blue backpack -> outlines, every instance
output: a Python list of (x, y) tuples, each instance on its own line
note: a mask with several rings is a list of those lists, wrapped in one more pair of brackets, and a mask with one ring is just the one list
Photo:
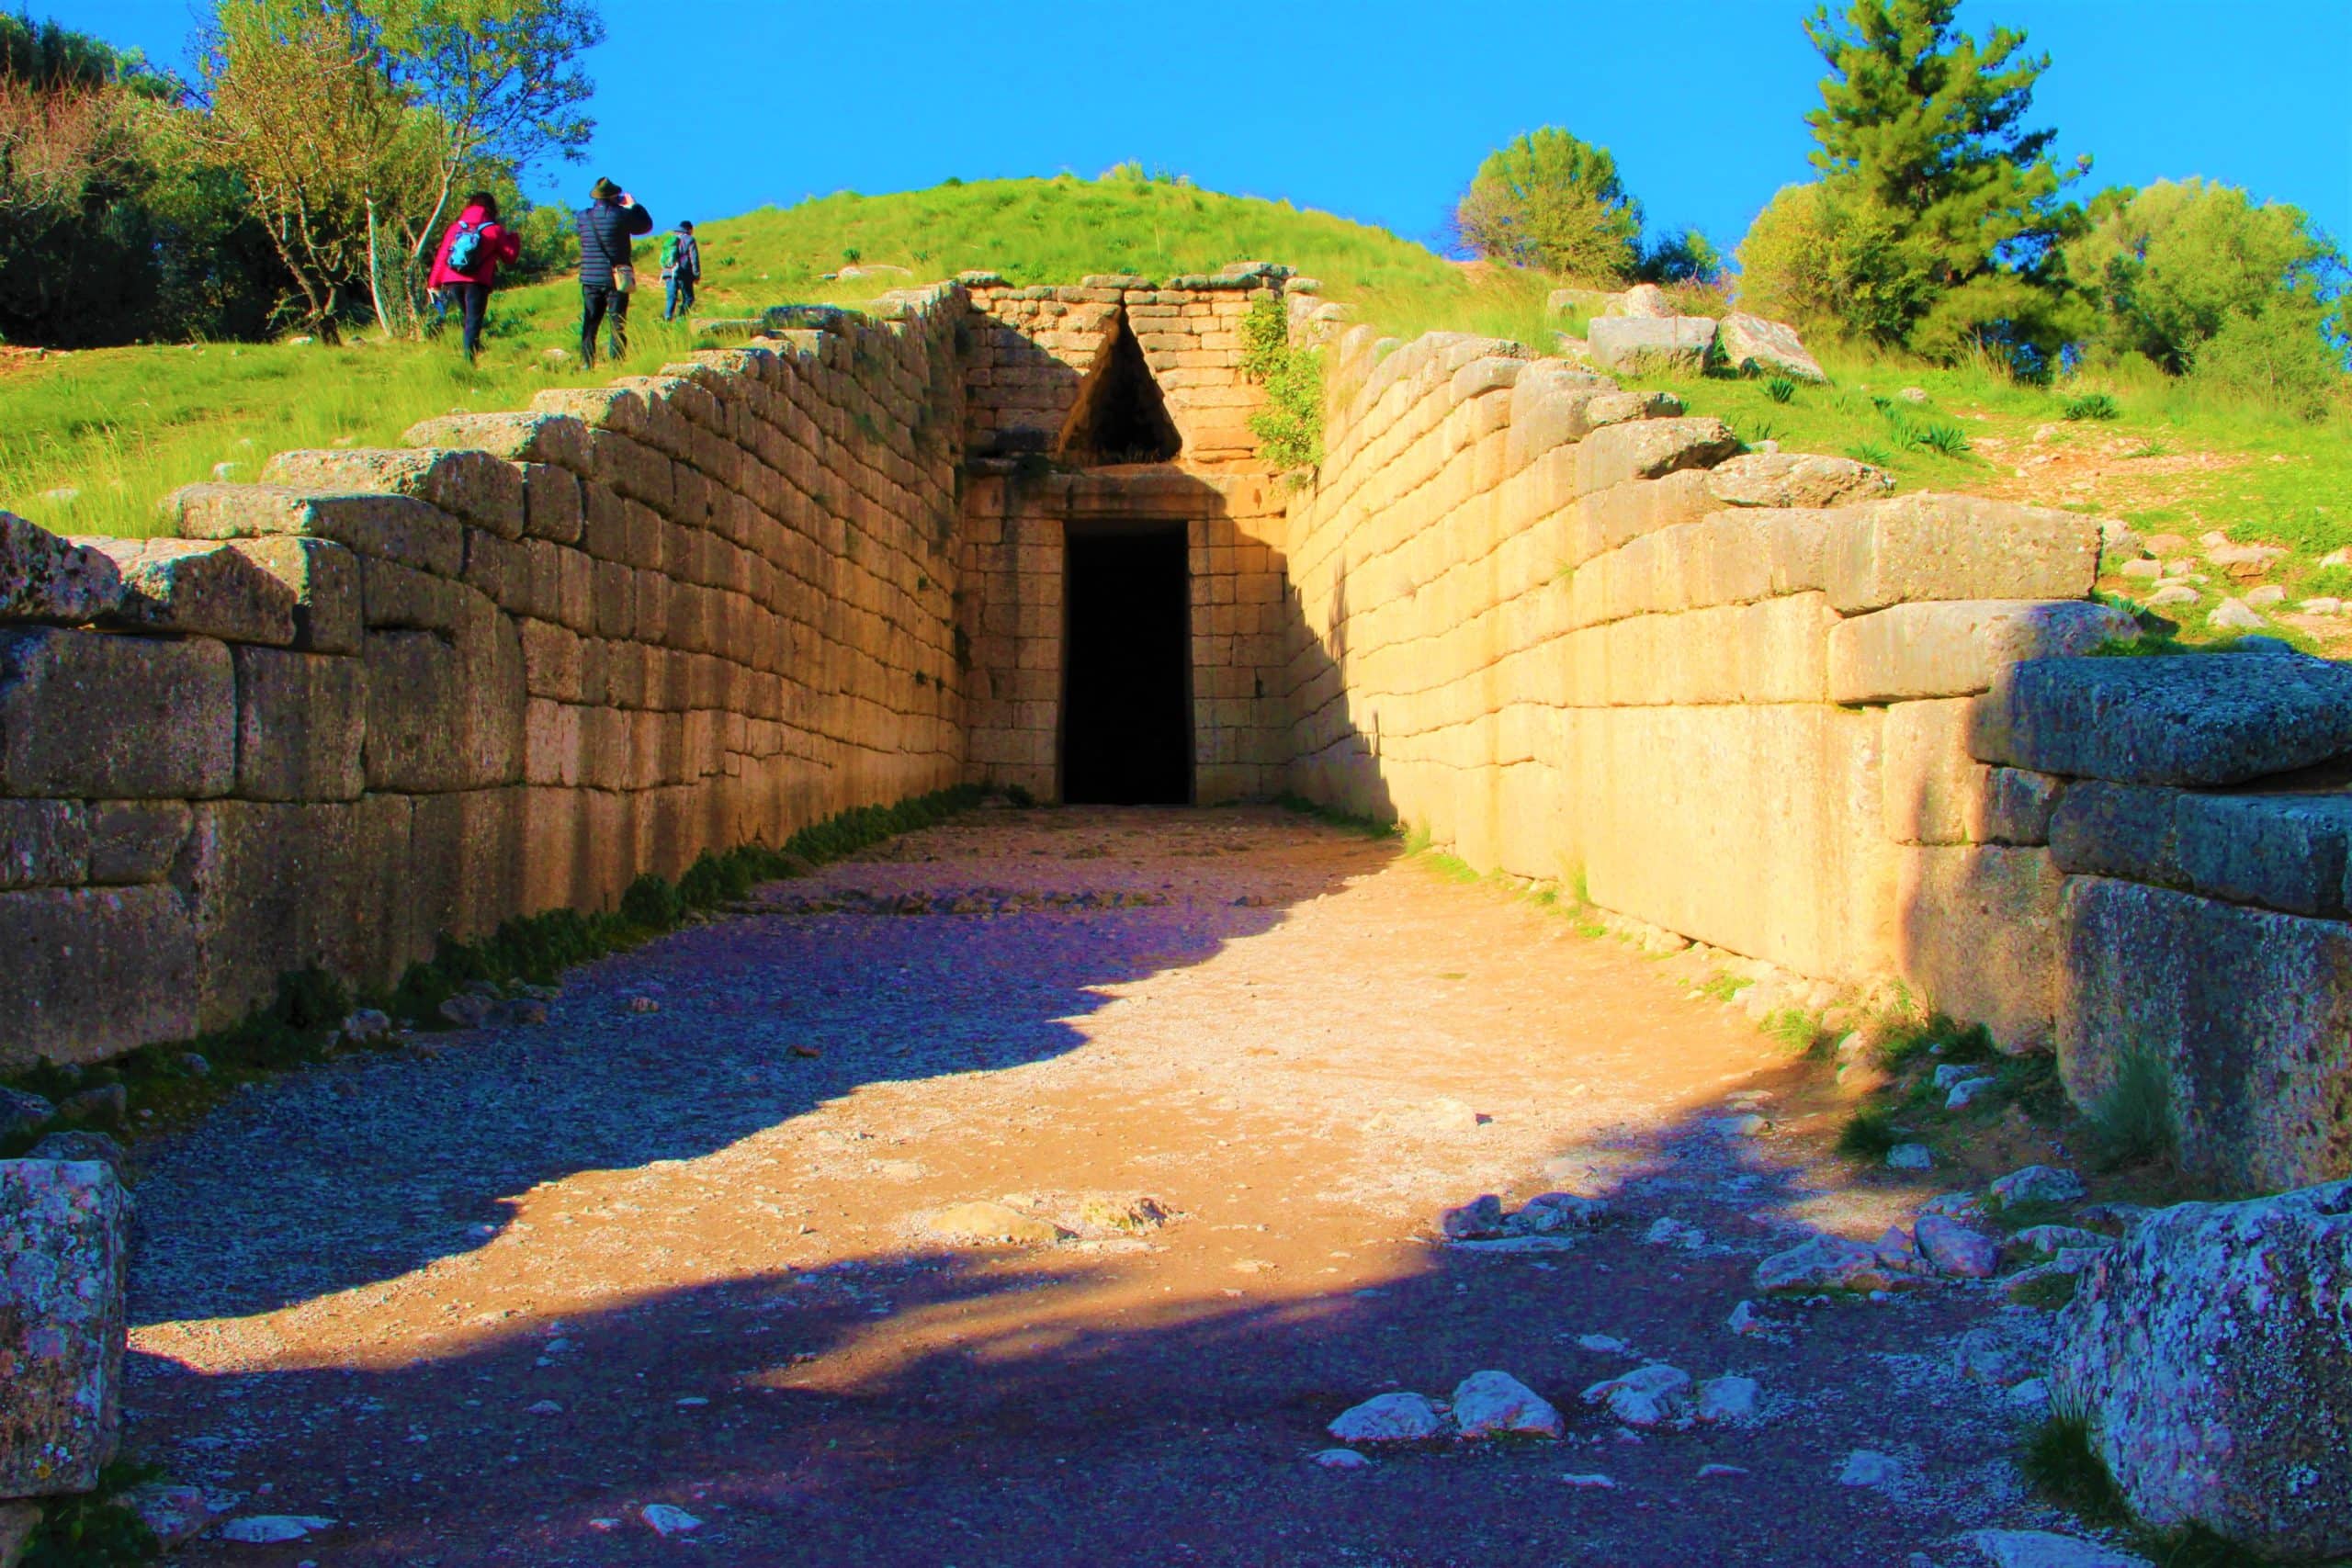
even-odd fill
[(463, 273), (472, 271), (481, 253), (482, 225), (460, 222), (447, 252), (447, 264), (450, 270)]

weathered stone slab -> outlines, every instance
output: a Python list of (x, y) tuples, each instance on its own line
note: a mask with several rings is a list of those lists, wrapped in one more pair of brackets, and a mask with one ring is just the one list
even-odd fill
[(2096, 603), (1962, 600), (1902, 604), (1844, 620), (1829, 635), (1830, 700), (1841, 703), (1871, 703), (1969, 694), (1989, 689), (1999, 671), (2022, 660), (2084, 653), (2105, 643), (2136, 640), (2138, 624), (2124, 611)]
[(454, 517), (412, 497), (390, 494), (319, 492), (281, 486), (203, 483), (184, 487), (164, 499), (161, 508), (175, 532), (189, 538), (220, 539), (298, 536), (331, 540), (364, 557), (381, 558), (451, 579), (458, 575), (463, 564), (462, 525)]
[(362, 754), (366, 707), (365, 662), (362, 659), (240, 647), (233, 650), (237, 689), (237, 795), (257, 800), (345, 800), (356, 798), (365, 785)]
[(84, 797), (199, 797), (225, 794), (233, 779), (233, 678), (228, 648), (209, 638), (163, 639), (47, 628), (0, 629), (0, 795)]
[(2223, 655), (2160, 658), (2063, 659), (2030, 661), (2006, 671), (1975, 718), (1971, 749), (1978, 758), (2058, 774), (2133, 784), (2209, 786), (2239, 783), (2311, 765), (2352, 750), (2352, 668), (2313, 660)]
[(356, 807), (347, 803), (294, 804), (223, 801), (199, 806), (175, 878), (190, 906), (202, 953), (198, 1005), (202, 1028), (219, 1028), (232, 1022), (273, 998), (280, 975), (315, 964), (349, 976), (355, 973), (352, 952), (364, 940), (362, 926), (377, 915), (356, 895), (361, 871), (355, 855)]
[(192, 817), (188, 804), (175, 800), (115, 800), (91, 802), (89, 808), (89, 882), (99, 886), (130, 885), (163, 881), (187, 835)]
[(1777, 508), (1837, 506), (1880, 499), (1894, 489), (1894, 479), (1883, 469), (1846, 457), (1789, 453), (1748, 453), (1728, 458), (1714, 468), (1707, 479), (1711, 493), (1725, 505)]
[(2181, 880), (2174, 843), (2175, 807), (2179, 796), (2177, 791), (2093, 780), (2071, 784), (2058, 802), (2050, 824), (2050, 843), (2055, 862), (2069, 874), (2114, 876), (2168, 886)]
[(581, 537), (583, 517), (583, 502), (578, 476), (566, 468), (546, 464), (532, 464), (525, 466), (526, 497), (526, 532), (528, 536), (565, 544), (574, 543)]
[(1837, 515), (1846, 520), (1834, 534), (1826, 562), (1833, 605), (1843, 615), (1860, 615), (1909, 600), (2081, 599), (2088, 595), (2096, 578), (2099, 537), (2095, 521), (2069, 513), (1973, 497), (1927, 492), (1872, 502)]
[(72, 543), (17, 515), (0, 510), (0, 622), (31, 622), (70, 626), (85, 624), (110, 610), (120, 594), (119, 580), (113, 561), (104, 554)]
[(1657, 317), (1627, 315), (1597, 317), (1589, 323), (1587, 340), (1596, 365), (1611, 371), (1630, 370), (1646, 365), (1692, 370), (1702, 368), (1716, 341), (1717, 324), (1711, 318), (1669, 316)]
[(2076, 875), (2068, 880), (2060, 922), (2065, 957), (2057, 1038), (2060, 1070), (2069, 1095), (2078, 1105), (2095, 1105), (2129, 1055), (2152, 1052), (2172, 1084), (2182, 1165), (2194, 1175), (2233, 1190), (2274, 1190), (2352, 1174), (2352, 927), (2121, 881)]
[(102, 1161), (0, 1160), (0, 1374), (7, 1397), (0, 1402), (0, 1499), (91, 1491), (117, 1447), (126, 1325), (124, 1297), (130, 1224), (130, 1204), (113, 1169)]
[(117, 605), (105, 618), (107, 625), (138, 631), (170, 632), (217, 637), (225, 641), (285, 647), (295, 636), (293, 592), (288, 585), (238, 550), (232, 542), (180, 539), (93, 539), (85, 542), (111, 557), (122, 577), (122, 592)]
[(2087, 1417), (2094, 1449), (2139, 1520), (2164, 1533), (2200, 1526), (2233, 1544), (2273, 1561), (2322, 1561), (2352, 1553), (2352, 1182), (2340, 1181), (2237, 1203), (2185, 1203), (2148, 1215), (2081, 1276), (2076, 1294), (2062, 1314), (2052, 1379), (2053, 1399)]
[(2241, 795), (2219, 796), (2182, 794), (2177, 797), (2173, 816), (2173, 853), (2181, 880), (2196, 891), (2213, 897), (2297, 914), (2342, 918), (2346, 913), (2346, 869), (2352, 863), (2352, 796)]
[(289, 647), (302, 651), (334, 654), (356, 653), (361, 642), (359, 559), (349, 548), (327, 539), (294, 536), (236, 540), (232, 547), (260, 570), (276, 578), (290, 594), (294, 633)]
[(401, 438), (413, 447), (479, 450), (511, 462), (552, 464), (575, 472), (585, 472), (589, 460), (586, 425), (571, 415), (541, 411), (442, 416), (424, 421), (407, 429)]
[(1720, 322), (1718, 343), (1724, 361), (1733, 369), (1782, 375), (1803, 380), (1824, 383), (1827, 378), (1820, 365), (1804, 348), (1794, 327), (1739, 310), (1727, 314)]
[(2047, 1046), (2052, 1035), (2059, 975), (2059, 916), (2064, 880), (2044, 849), (1990, 845), (1908, 848), (1902, 852), (1897, 894), (1900, 970), (1938, 1011), (1986, 1025), (2001, 1050), (2018, 1052)]
[(197, 953), (193, 929), (178, 894), (166, 885), (130, 887), (41, 888), (0, 894), (0, 951), (9, 957), (0, 967), (0, 1068), (25, 1066), (41, 1055), (70, 1062), (93, 1062), (154, 1041), (186, 1038), (197, 1033), (195, 1006)]
[(0, 799), (0, 890), (38, 886), (75, 886), (85, 881), (88, 868), (90, 840), (88, 814), (80, 801), (50, 799)]
[(1633, 479), (1656, 479), (1680, 469), (1707, 467), (1739, 450), (1738, 437), (1720, 420), (1703, 417), (1644, 419), (1595, 430), (1582, 440), (1577, 450), (1577, 479), (1578, 493), (1588, 495)]
[(523, 476), (514, 464), (479, 450), (328, 448), (283, 452), (271, 457), (264, 471), (265, 482), (311, 491), (382, 493), (413, 497), (455, 517), (508, 538), (521, 536), (524, 516)]

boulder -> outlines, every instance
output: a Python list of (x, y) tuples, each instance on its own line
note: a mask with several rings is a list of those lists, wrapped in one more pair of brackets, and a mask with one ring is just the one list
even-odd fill
[(1546, 309), (1548, 312), (1561, 314), (1577, 311), (1590, 315), (1599, 315), (1619, 302), (1623, 297), (1616, 292), (1594, 288), (1568, 287), (1552, 290), (1546, 297)]
[(1995, 1179), (1987, 1190), (1994, 1200), (2003, 1207), (2030, 1203), (2064, 1203), (2075, 1201), (2085, 1196), (2085, 1186), (2077, 1174), (2062, 1168), (2039, 1164), (2024, 1167)]
[(1826, 374), (1804, 348), (1793, 326), (1736, 310), (1727, 315), (1720, 323), (1718, 343), (1724, 361), (1735, 370), (1777, 374), (1812, 382), (1826, 382)]
[(0, 510), (0, 622), (25, 621), (70, 626), (86, 623), (112, 609), (121, 594), (121, 583), (115, 563), (104, 553), (71, 542), (18, 515)]
[(1710, 493), (1725, 505), (1779, 508), (1823, 508), (1878, 499), (1894, 490), (1894, 478), (1879, 468), (1849, 458), (1809, 454), (1752, 452), (1727, 459), (1713, 468), (1707, 480)]
[(1760, 1388), (1756, 1380), (1739, 1375), (1724, 1375), (1710, 1380), (1699, 1386), (1696, 1411), (1697, 1419), (1703, 1423), (1745, 1424), (1757, 1416)]
[(2288, 1560), (2330, 1559), (2352, 1552), (2352, 1180), (2238, 1202), (2182, 1204), (2151, 1215), (2088, 1270), (2059, 1321), (2060, 1344), (2052, 1376), (2056, 1406), (2082, 1412), (2094, 1447), (2137, 1517), (2161, 1532), (2199, 1526), (2250, 1552)]
[(2031, 1530), (1982, 1529), (1971, 1532), (1967, 1540), (1988, 1568), (2155, 1568), (2147, 1559), (2080, 1539), (2046, 1531)]
[(406, 430), (402, 438), (409, 446), (425, 448), (478, 450), (512, 462), (550, 464), (579, 473), (589, 469), (588, 429), (580, 420), (562, 413), (528, 411), (444, 416), (423, 421)]
[(1415, 1393), (1398, 1392), (1379, 1395), (1352, 1406), (1330, 1422), (1327, 1429), (1330, 1437), (1342, 1443), (1376, 1443), (1419, 1441), (1432, 1438), (1442, 1433), (1447, 1419), (1440, 1407), (1427, 1397)]
[(1464, 1439), (1506, 1436), (1558, 1438), (1564, 1426), (1557, 1409), (1507, 1372), (1483, 1370), (1463, 1380), (1452, 1393), (1453, 1416), (1458, 1436)]
[(1863, 1292), (1905, 1288), (1918, 1282), (1898, 1260), (1886, 1258), (1882, 1248), (1825, 1234), (1763, 1259), (1753, 1271), (1756, 1286), (1766, 1292), (1844, 1291)]
[(919, 1227), (930, 1235), (951, 1241), (991, 1245), (1046, 1246), (1069, 1238), (1073, 1234), (1050, 1222), (999, 1202), (975, 1200), (930, 1212), (919, 1218)]
[(2005, 671), (1973, 716), (1970, 746), (1975, 758), (2052, 773), (2131, 784), (2213, 786), (2238, 783), (2312, 765), (2352, 750), (2352, 667), (2315, 660), (2206, 655), (2161, 658), (2062, 658), (2033, 660)]
[(0, 1160), (0, 1382), (9, 1393), (0, 1408), (0, 1498), (91, 1491), (118, 1445), (119, 1393), (126, 1334), (124, 1293), (131, 1206), (114, 1169), (100, 1161)]
[(1998, 1246), (1989, 1238), (1950, 1219), (1933, 1214), (1922, 1215), (1915, 1227), (1918, 1251), (1939, 1274), (1962, 1279), (1986, 1279), (1997, 1272), (2000, 1253)]
[(1588, 1404), (1603, 1404), (1621, 1422), (1634, 1427), (1654, 1427), (1676, 1420), (1690, 1412), (1693, 1380), (1683, 1370), (1662, 1363), (1655, 1363), (1591, 1385), (1583, 1391), (1581, 1398)]
[(1708, 318), (1667, 316), (1608, 316), (1594, 319), (1589, 325), (1587, 338), (1595, 364), (1612, 372), (1647, 365), (1695, 372), (1704, 367), (1716, 340), (1716, 323)]
[(1623, 318), (1657, 320), (1675, 318), (1678, 314), (1672, 299), (1662, 288), (1654, 284), (1638, 284), (1613, 298), (1613, 314)]

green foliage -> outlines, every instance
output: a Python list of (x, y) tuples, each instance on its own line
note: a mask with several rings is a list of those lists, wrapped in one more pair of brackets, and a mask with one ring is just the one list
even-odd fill
[(1901, 1139), (1890, 1112), (1883, 1108), (1869, 1107), (1856, 1111), (1840, 1130), (1836, 1145), (1837, 1151), (1842, 1156), (1868, 1162), (1881, 1162)]
[(1267, 405), (1250, 416), (1250, 427), (1258, 439), (1260, 457), (1285, 471), (1312, 470), (1322, 459), (1325, 392), (1320, 353), (1289, 342), (1286, 313), (1280, 300), (1270, 298), (1254, 302), (1242, 319), (1243, 370), (1267, 389)]
[(1399, 838), (1403, 832), (1398, 824), (1348, 813), (1338, 808), (1319, 804), (1295, 793), (1285, 793), (1276, 797), (1274, 803), (1283, 808), (1332, 826), (1375, 839), (1388, 840)]
[(1796, 394), (1797, 387), (1795, 381), (1786, 376), (1777, 376), (1770, 378), (1765, 385), (1766, 395), (1776, 404), (1786, 404), (1792, 401)]
[(2130, 1165), (2170, 1157), (2177, 1143), (2178, 1122), (2170, 1071), (2156, 1051), (2136, 1046), (2121, 1053), (2109, 1083), (2096, 1098), (2088, 1112), (2103, 1157), (2112, 1165)]
[(1713, 285), (1724, 278), (1729, 261), (1709, 237), (1697, 228), (1687, 228), (1676, 233), (1664, 236), (1645, 249), (1634, 273), (1641, 280), (1663, 285), (1683, 283)]
[(2052, 1497), (2093, 1517), (2110, 1519), (2123, 1517), (2122, 1499), (2110, 1473), (2093, 1448), (2091, 1429), (2086, 1416), (2079, 1411), (2056, 1409), (2028, 1433), (2019, 1460), (2019, 1468), (2029, 1482)]
[(1771, 1012), (1764, 1021), (1762, 1026), (1764, 1032), (1791, 1052), (1800, 1054), (1811, 1053), (1824, 1036), (1816, 1017), (1798, 1008), (1787, 1008)]
[(1915, 428), (1914, 438), (1917, 445), (1944, 457), (1956, 458), (1966, 456), (1971, 450), (1971, 442), (1966, 433), (1959, 425), (1939, 422), (1934, 422)]
[(664, 878), (653, 873), (644, 873), (634, 879), (625, 890), (619, 902), (619, 913), (632, 923), (653, 930), (662, 930), (674, 924), (684, 912), (684, 905), (675, 887)]
[(2079, 213), (2058, 200), (2062, 188), (2083, 171), (2062, 176), (2047, 155), (2054, 131), (2025, 128), (2034, 86), (2049, 60), (2023, 54), (2024, 34), (1999, 28), (1979, 41), (1953, 28), (1959, 0), (1851, 0), (1838, 20), (1822, 6), (1805, 23), (1808, 37), (1832, 70), (1822, 85), (1824, 107), (1806, 117), (1819, 147), (1813, 159), (1824, 176), (1807, 220), (1826, 244), (1815, 268), (1837, 319), (1854, 333), (1947, 363), (1983, 351), (2025, 370), (2045, 369), (2064, 344), (2079, 337), (2084, 315), (2066, 285), (2060, 243), (2079, 226)]
[(2120, 416), (2120, 407), (2113, 398), (2105, 392), (2093, 391), (2066, 398), (2063, 405), (2063, 417), (2069, 422), (2111, 422)]
[(1455, 221), (1463, 245), (1483, 257), (1592, 281), (1622, 281), (1632, 276), (1640, 258), (1641, 207), (1623, 188), (1612, 155), (1555, 126), (1520, 136), (1485, 158), (1456, 209)]
[(2014, 1304), (2047, 1311), (2060, 1310), (2074, 1299), (2080, 1282), (2074, 1273), (2053, 1272), (2031, 1280), (2010, 1291), (2007, 1298)]
[(1698, 987), (1702, 994), (1717, 1002), (1727, 1004), (1734, 1000), (1741, 989), (1748, 983), (1734, 975), (1720, 973), (1711, 976)]
[(118, 1460), (102, 1470), (96, 1489), (87, 1494), (40, 1498), (41, 1518), (26, 1547), (22, 1568), (130, 1568), (157, 1560), (163, 1553), (162, 1544), (143, 1522), (116, 1500), (124, 1490), (162, 1478), (164, 1472), (157, 1465)]

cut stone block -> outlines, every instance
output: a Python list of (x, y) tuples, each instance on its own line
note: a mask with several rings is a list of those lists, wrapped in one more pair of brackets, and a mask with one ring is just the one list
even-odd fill
[(2313, 660), (2228, 654), (2148, 658), (2052, 659), (2018, 664), (2004, 671), (1975, 716), (1971, 747), (1977, 758), (2063, 775), (2134, 784), (2210, 786), (2234, 784), (2301, 768), (2352, 751), (2352, 668)]
[(1708, 467), (1739, 450), (1739, 440), (1727, 425), (1713, 418), (1642, 419), (1593, 431), (1578, 446), (1577, 455), (1577, 491), (1587, 495), (1634, 479), (1657, 479), (1680, 469)]
[(2091, 780), (2070, 784), (2056, 806), (2050, 825), (2050, 843), (2057, 863), (2070, 874), (2116, 876), (2168, 886), (2180, 881), (2174, 840), (2175, 809), (2180, 795), (2173, 790)]
[(88, 813), (79, 800), (0, 799), (0, 889), (80, 885), (86, 877), (90, 841)]
[(131, 1207), (114, 1170), (103, 1161), (0, 1160), (0, 1384), (8, 1393), (0, 1404), (0, 1499), (89, 1492), (117, 1450), (126, 1325), (124, 1300)]
[(1828, 379), (1819, 365), (1804, 348), (1794, 327), (1746, 312), (1733, 311), (1723, 319), (1719, 330), (1718, 343), (1724, 361), (1735, 370), (1778, 374), (1806, 381), (1824, 382)]
[(463, 521), (510, 539), (521, 536), (524, 515), (523, 479), (514, 464), (479, 450), (328, 448), (281, 452), (271, 458), (264, 470), (265, 482), (307, 490), (391, 494), (413, 497)]
[(1883, 469), (1845, 457), (1784, 453), (1749, 453), (1728, 458), (1713, 468), (1707, 482), (1712, 494), (1725, 505), (1760, 507), (1828, 507), (1880, 499), (1894, 489), (1894, 479)]
[(234, 684), (229, 649), (209, 638), (164, 639), (47, 628), (0, 629), (0, 795), (79, 797), (200, 797), (225, 794), (234, 780)]
[(329, 654), (356, 654), (361, 646), (359, 558), (346, 547), (324, 538), (278, 536), (234, 541), (232, 547), (257, 568), (283, 583), (291, 599), (294, 635), (289, 647), (301, 651)]
[(1826, 564), (1833, 605), (1843, 615), (1860, 615), (1909, 600), (2079, 600), (2087, 597), (2096, 578), (2099, 539), (2095, 521), (2072, 514), (1970, 496), (1924, 493), (1894, 497), (1855, 507), (1833, 536)]
[(191, 820), (191, 808), (182, 801), (119, 800), (92, 802), (89, 808), (89, 882), (101, 886), (131, 885), (162, 881), (168, 873), (178, 852), (187, 838)]
[(2151, 1053), (2171, 1083), (2182, 1167), (2199, 1179), (2238, 1191), (2277, 1190), (2352, 1174), (2352, 927), (2108, 878), (2069, 877), (2061, 919), (2064, 968), (2057, 1036), (2060, 1073), (2076, 1105), (2094, 1107), (2132, 1053)]
[(219, 539), (297, 536), (331, 540), (363, 557), (381, 558), (446, 577), (456, 578), (463, 567), (462, 525), (454, 517), (412, 497), (387, 494), (319, 492), (280, 486), (206, 483), (186, 486), (164, 499), (162, 509), (176, 533), (190, 538)]
[[(356, 808), (349, 803), (294, 804), (224, 801), (199, 806), (175, 879), (186, 894), (202, 952), (197, 1010), (203, 1028), (222, 1028), (273, 999), (280, 975), (316, 964), (348, 977), (357, 973), (354, 953), (379, 911), (359, 896), (364, 870), (356, 859)], [(417, 868), (401, 865), (397, 874), (413, 877)]]
[(2065, 880), (2044, 849), (1987, 845), (1910, 848), (1903, 852), (1897, 889), (1900, 970), (1939, 1012), (1984, 1024), (2003, 1051), (2018, 1052), (2047, 1046), (2052, 1035), (2058, 987), (2059, 914)]
[(2022, 660), (2085, 653), (2108, 642), (2131, 642), (2138, 637), (2137, 624), (2127, 612), (2088, 602), (1944, 601), (1903, 604), (1842, 621), (1829, 635), (1830, 700), (1840, 703), (1869, 703), (1967, 694), (1988, 690), (1999, 671)]
[(403, 440), (415, 447), (483, 451), (509, 462), (555, 465), (577, 473), (585, 471), (588, 464), (587, 427), (575, 417), (543, 411), (443, 416), (421, 422), (404, 432)]
[(26, 1066), (40, 1056), (78, 1063), (94, 1062), (153, 1042), (187, 1038), (198, 1032), (195, 1007), (197, 951), (193, 927), (179, 895), (166, 885), (120, 888), (49, 888), (0, 893), (0, 951), (9, 957), (0, 967), (0, 1070)]
[(366, 707), (365, 664), (361, 659), (252, 648), (234, 649), (237, 692), (237, 795), (257, 800), (345, 800), (356, 798), (365, 785), (362, 754)]
[(2177, 796), (2173, 813), (2173, 855), (2181, 881), (2199, 894), (2297, 914), (2341, 918), (2346, 911), (2347, 846), (2352, 846), (2352, 796), (2237, 795), (2221, 796), (2183, 794)]
[(1690, 370), (1702, 368), (1716, 342), (1717, 325), (1712, 319), (1693, 317), (1606, 316), (1589, 322), (1587, 339), (1595, 363), (1611, 371), (1635, 369), (1645, 365)]
[(129, 629), (212, 637), (230, 642), (285, 647), (295, 637), (292, 588), (242, 552), (232, 542), (176, 539), (93, 539), (86, 542), (112, 558), (122, 576), (123, 592), (107, 624)]
[(103, 553), (72, 543), (20, 516), (0, 510), (0, 622), (29, 622), (73, 626), (87, 623), (112, 609), (121, 592), (115, 562)]

